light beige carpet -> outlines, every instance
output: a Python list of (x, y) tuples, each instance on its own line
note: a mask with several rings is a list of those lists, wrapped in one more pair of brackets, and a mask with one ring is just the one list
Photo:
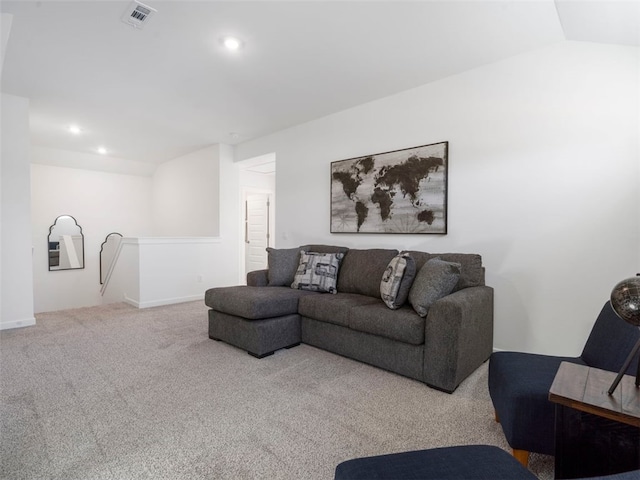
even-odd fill
[[(256, 479), (332, 479), (336, 464), (349, 458), (433, 447), (464, 444), (491, 444), (508, 449), (499, 425), (495, 423), (487, 388), (487, 365), (483, 365), (451, 395), (428, 388), (424, 384), (305, 345), (259, 360), (236, 348), (207, 338), (207, 309), (201, 301), (140, 310), (122, 303), (36, 315), (37, 326), (0, 332), (0, 477), (4, 479)], [(553, 458), (533, 454), (530, 469), (543, 479), (553, 477)]]

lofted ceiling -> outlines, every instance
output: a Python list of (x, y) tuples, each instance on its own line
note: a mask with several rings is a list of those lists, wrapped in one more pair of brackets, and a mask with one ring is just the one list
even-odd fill
[[(96, 154), (98, 145), (106, 146), (109, 157), (157, 164), (214, 143), (235, 144), (566, 39), (639, 46), (638, 1), (543, 0), (523, 1), (282, 1), (178, 1), (142, 0), (158, 11), (139, 30), (120, 21), (131, 2), (109, 1), (1, 1), (4, 30), (10, 17), (11, 25), (2, 68), (2, 92), (29, 98), (32, 145)], [(226, 35), (236, 35), (244, 44), (238, 52), (225, 51), (220, 40)], [(80, 135), (71, 135), (67, 129), (73, 123), (82, 128)]]

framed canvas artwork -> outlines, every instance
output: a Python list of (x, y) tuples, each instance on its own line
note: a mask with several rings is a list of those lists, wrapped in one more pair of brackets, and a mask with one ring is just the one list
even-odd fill
[(339, 161), (331, 162), (331, 233), (398, 233), (447, 234), (448, 141)]

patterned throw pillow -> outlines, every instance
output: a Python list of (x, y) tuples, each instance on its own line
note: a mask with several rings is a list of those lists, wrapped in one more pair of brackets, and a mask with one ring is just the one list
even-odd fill
[(391, 260), (384, 273), (380, 285), (380, 291), (381, 297), (385, 304), (391, 309), (398, 309), (406, 302), (412, 282), (415, 276), (415, 261), (407, 252), (396, 256)]
[(425, 263), (417, 274), (414, 282), (409, 293), (409, 301), (417, 313), (422, 317), (426, 317), (431, 306), (438, 300), (451, 293), (459, 280), (461, 268), (460, 263), (446, 262), (438, 258), (433, 258)]
[(341, 253), (321, 253), (300, 251), (300, 262), (291, 287), (295, 289), (315, 291), (320, 292), (337, 293), (337, 280), (340, 263), (345, 254)]

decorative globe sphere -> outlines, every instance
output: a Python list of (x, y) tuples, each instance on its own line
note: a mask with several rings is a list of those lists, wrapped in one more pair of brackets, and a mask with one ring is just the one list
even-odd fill
[(614, 287), (611, 293), (611, 304), (616, 314), (625, 321), (636, 326), (640, 326), (640, 276), (636, 276), (621, 281)]

